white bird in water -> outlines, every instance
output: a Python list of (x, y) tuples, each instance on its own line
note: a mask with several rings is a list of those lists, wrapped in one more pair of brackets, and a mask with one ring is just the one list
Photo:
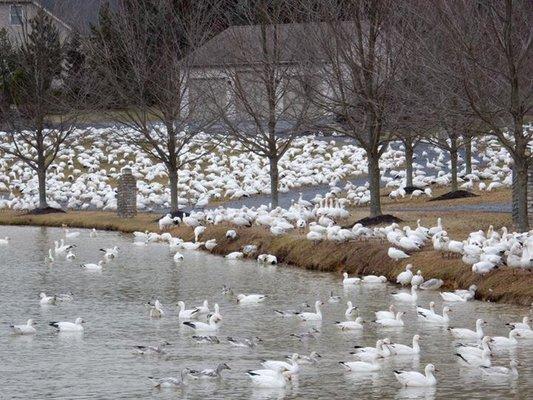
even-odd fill
[(36, 333), (36, 329), (34, 327), (36, 324), (33, 319), (28, 319), (26, 324), (20, 325), (10, 325), (11, 328), (13, 333), (19, 335), (29, 335), (34, 334)]
[(319, 301), (319, 300), (315, 302), (315, 313), (309, 312), (305, 312), (299, 313), (297, 314), (300, 319), (304, 321), (320, 321), (322, 320), (322, 316), (321, 307), (323, 304), (323, 302)]
[(287, 371), (282, 372), (280, 371), (273, 371), (268, 369), (266, 370), (250, 370), (246, 373), (252, 381), (253, 385), (257, 387), (268, 388), (284, 388), (291, 379), (292, 375)]
[(425, 368), (425, 374), (415, 371), (403, 371), (395, 370), (394, 373), (395, 376), (402, 386), (407, 387), (423, 387), (436, 386), (437, 381), (434, 375), (434, 371), (438, 371), (433, 364), (427, 364)]
[(344, 331), (349, 330), (358, 330), (363, 329), (363, 322), (364, 322), (362, 317), (357, 317), (354, 321), (350, 320), (342, 322), (335, 322), (336, 326), (340, 328), (340, 329)]
[(190, 309), (186, 309), (185, 304), (183, 301), (179, 301), (178, 304), (180, 310), (179, 311), (178, 318), (181, 319), (189, 319), (194, 318), (200, 314), (199, 309), (197, 308)]
[(262, 302), (267, 298), (267, 296), (262, 294), (241, 294), (237, 295), (237, 303), (242, 304), (253, 304), (257, 303)]
[(185, 384), (185, 378), (189, 370), (184, 368), (180, 373), (180, 377), (169, 377), (161, 378), (147, 377), (153, 384), (154, 388), (182, 388)]
[(183, 324), (197, 331), (216, 331), (220, 328), (219, 322), (220, 324), (221, 319), (215, 315), (212, 315), (209, 319), (209, 323), (187, 321), (183, 322)]
[(101, 260), (96, 264), (94, 263), (90, 263), (82, 264), (81, 267), (89, 271), (101, 271), (103, 268), (104, 261), (102, 260)]
[(40, 294), (40, 304), (43, 305), (55, 305), (57, 300), (55, 296), (48, 296), (43, 292), (41, 293)]
[(86, 322), (81, 318), (77, 317), (74, 323), (70, 322), (50, 322), (49, 325), (54, 327), (59, 330), (57, 331), (64, 332), (83, 332), (84, 330), (83, 326), (81, 325)]
[(457, 338), (466, 339), (481, 340), (484, 335), (483, 329), (483, 325), (486, 324), (483, 319), (476, 319), (476, 330), (474, 331), (469, 329), (463, 328), (448, 328), (452, 335)]
[(375, 362), (358, 361), (354, 361), (350, 362), (340, 361), (339, 363), (347, 370), (351, 372), (357, 372), (361, 373), (370, 372), (374, 372), (381, 369), (381, 365)]
[(343, 275), (344, 279), (343, 280), (343, 285), (347, 286), (352, 285), (354, 285), (362, 281), (361, 280), (361, 279), (357, 277), (349, 277), (348, 273), (344, 272)]
[(375, 312), (375, 315), (377, 320), (382, 319), (394, 319), (396, 316), (396, 307), (392, 304), (391, 304), (388, 311), (379, 311)]

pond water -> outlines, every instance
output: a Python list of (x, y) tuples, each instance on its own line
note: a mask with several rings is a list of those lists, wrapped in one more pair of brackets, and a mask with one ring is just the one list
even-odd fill
[[(167, 245), (157, 244), (141, 247), (133, 245), (131, 236), (104, 232), (91, 239), (87, 230), (78, 237), (67, 242), (77, 244), (75, 261), (58, 259), (50, 267), (42, 261), (55, 240), (64, 236), (61, 229), (1, 227), (0, 237), (10, 236), (10, 243), (0, 247), (0, 399), (88, 399), (121, 398), (254, 399), (281, 398), (316, 399), (321, 398), (352, 399), (416, 398), (431, 399), (482, 399), (525, 398), (533, 392), (533, 342), (522, 341), (516, 349), (496, 354), (492, 365), (507, 365), (511, 356), (520, 362), (518, 379), (500, 382), (485, 378), (478, 370), (461, 367), (454, 355), (452, 337), (446, 330), (417, 321), (413, 306), (398, 304), (400, 309), (407, 311), (405, 327), (399, 329), (379, 328), (370, 322), (361, 333), (343, 333), (332, 322), (344, 320), (345, 302), (350, 300), (359, 307), (360, 314), (366, 321), (372, 321), (374, 311), (386, 309), (392, 300), (390, 293), (398, 288), (391, 285), (364, 285), (344, 291), (340, 277), (334, 274), (311, 272), (283, 266), (265, 267), (253, 261), (233, 261), (201, 252), (183, 251), (185, 259), (179, 264), (174, 263)], [(409, 344), (414, 333), (420, 334), (422, 352), (419, 357), (395, 357), (384, 360), (381, 372), (366, 375), (345, 373), (338, 362), (352, 360), (353, 345), (373, 346), (378, 338), (389, 337), (392, 341)], [(259, 359), (282, 359), (293, 352), (308, 354), (314, 350), (323, 356), (315, 366), (304, 366), (297, 383), (284, 390), (254, 389), (244, 371), (261, 368)], [(519, 320), (530, 310), (515, 306), (474, 301), (453, 305), (452, 326), (473, 328), (477, 316), (488, 321), (486, 332), (492, 335), (507, 335), (506, 322)], [(180, 323), (177, 317), (177, 301), (184, 300), (187, 306), (200, 305), (204, 299), (220, 304), (223, 323), (218, 333), (221, 344), (198, 344), (192, 339), (193, 331)], [(154, 390), (147, 377), (176, 376), (183, 367), (198, 368), (213, 367), (225, 361), (231, 368), (219, 382), (191, 381), (184, 390)], [(289, 334), (309, 331), (309, 324), (276, 316), (272, 310), (295, 308), (304, 301), (312, 303), (317, 299), (325, 300), (324, 315), (317, 337), (302, 343)], [(429, 361), (439, 368), (437, 389), (402, 390), (393, 375), (393, 369), (422, 370)], [(97, 262), (100, 256), (98, 248), (120, 246), (120, 256), (99, 274), (80, 269), (81, 262)], [(222, 294), (221, 286), (228, 283), (237, 293), (263, 293), (269, 296), (265, 303), (252, 306), (239, 305)], [(48, 321), (72, 321), (80, 316), (86, 321), (84, 335), (59, 335), (48, 325)], [(156, 344), (162, 341), (171, 342), (164, 357), (133, 355), (132, 346), (138, 344)], [(54, 306), (39, 306), (39, 292), (53, 293), (74, 292), (74, 301)], [(226, 336), (260, 336), (264, 341), (253, 350), (231, 347), (226, 340)], [(10, 336), (9, 323), (24, 323), (29, 317), (37, 320), (37, 334), (32, 336)], [(154, 296), (159, 298), (168, 314), (161, 319), (150, 319), (145, 304)], [(426, 305), (432, 299), (441, 310), (440, 297), (436, 292), (420, 293), (419, 304)], [(343, 297), (340, 303), (327, 303), (331, 290)]]

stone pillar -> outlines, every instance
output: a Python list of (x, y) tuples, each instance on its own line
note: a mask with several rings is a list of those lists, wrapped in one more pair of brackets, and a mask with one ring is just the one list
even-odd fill
[(137, 193), (136, 182), (136, 178), (133, 176), (131, 168), (127, 167), (122, 169), (122, 174), (118, 180), (118, 184), (116, 196), (117, 200), (117, 215), (122, 218), (131, 218), (137, 215), (136, 199)]

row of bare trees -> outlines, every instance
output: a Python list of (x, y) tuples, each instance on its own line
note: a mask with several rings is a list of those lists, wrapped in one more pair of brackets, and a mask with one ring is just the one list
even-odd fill
[[(228, 137), (238, 140), (244, 148), (268, 160), (271, 182), (272, 207), (278, 204), (279, 171), (278, 164), (297, 136), (318, 131), (343, 133), (367, 152), (371, 216), (381, 215), (379, 162), (390, 141), (401, 140), (406, 150), (407, 185), (412, 185), (413, 150), (422, 140), (443, 149), (450, 154), (452, 190), (458, 187), (458, 151), (465, 147), (468, 162), (471, 138), (481, 135), (493, 135), (512, 155), (517, 182), (512, 191), (518, 202), (517, 226), (522, 230), (527, 230), (527, 171), (531, 161), (530, 143), (533, 132), (524, 130), (523, 125), (532, 108), (532, 2), (525, 0), (480, 1), (414, 0), (274, 0), (209, 1), (175, 0), (129, 0), (115, 10), (103, 9), (100, 22), (83, 45), (87, 60), (84, 71), (91, 103), (84, 102), (82, 107), (95, 106), (126, 128), (120, 138), (164, 164), (168, 171), (172, 211), (178, 211), (178, 173), (183, 166), (206, 156)], [(49, 165), (63, 141), (44, 157)], [(21, 138), (38, 146), (39, 138)], [(199, 132), (211, 132), (208, 140)]]

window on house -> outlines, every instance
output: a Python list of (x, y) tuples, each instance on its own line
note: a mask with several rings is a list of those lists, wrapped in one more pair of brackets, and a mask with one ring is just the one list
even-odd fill
[(22, 6), (18, 5), (11, 5), (10, 8), (10, 24), (13, 25), (23, 25), (23, 10)]

